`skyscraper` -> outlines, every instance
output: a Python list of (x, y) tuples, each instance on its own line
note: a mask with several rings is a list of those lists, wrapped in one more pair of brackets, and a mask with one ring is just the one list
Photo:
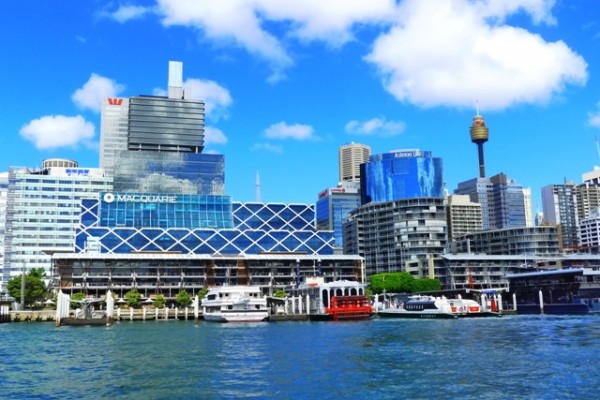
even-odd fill
[(100, 155), (100, 168), (104, 169), (106, 176), (113, 176), (115, 161), (115, 153), (119, 151), (127, 149), (128, 127), (129, 99), (117, 98), (105, 98), (103, 102), (101, 117), (101, 132)]
[(371, 150), (369, 146), (352, 142), (352, 143), (344, 145), (339, 148), (339, 182), (348, 181), (352, 181), (356, 182), (360, 181), (360, 164), (367, 162), (371, 154)]
[(346, 181), (333, 188), (328, 188), (319, 193), (318, 199), (316, 205), (316, 225), (318, 230), (334, 230), (335, 246), (343, 249), (343, 223), (351, 211), (359, 207), (361, 203), (360, 186), (359, 182)]
[(454, 190), (454, 194), (469, 195), (471, 201), (476, 202), (481, 204), (482, 216), (482, 226), (483, 230), (525, 227), (527, 223), (524, 191), (522, 186), (502, 173), (489, 178), (475, 178), (458, 184), (458, 188)]
[(114, 98), (106, 99), (103, 106), (102, 117), (100, 159), (100, 166), (105, 169), (108, 176), (113, 176), (117, 156), (119, 152), (126, 150), (180, 153), (201, 153), (203, 149), (204, 137), (204, 102), (191, 99), (182, 86), (182, 63), (170, 61), (169, 66), (168, 89), (169, 96), (135, 96), (128, 99)]

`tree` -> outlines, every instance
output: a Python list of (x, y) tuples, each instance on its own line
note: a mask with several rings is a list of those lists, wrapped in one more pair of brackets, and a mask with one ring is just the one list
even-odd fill
[[(79, 292), (72, 295), (71, 296), (71, 300), (78, 300), (78, 301), (82, 300), (86, 298), (86, 295), (83, 293)], [(74, 301), (70, 302), (70, 308), (75, 309), (80, 308), (81, 306), (79, 302), (72, 302)]]
[(153, 306), (156, 308), (162, 308), (164, 307), (166, 303), (166, 299), (164, 295), (160, 294), (153, 299)]
[[(25, 275), (24, 307), (32, 307), (37, 302), (44, 300), (47, 296), (47, 289), (43, 280), (45, 277), (45, 268), (33, 268)], [(14, 277), (8, 281), (7, 286), (9, 295), (19, 301), (21, 298), (22, 276), (20, 275)]]
[(201, 306), (202, 300), (206, 295), (208, 293), (208, 289), (203, 287), (198, 291), (197, 295), (199, 299), (199, 303)]
[(280, 298), (284, 298), (286, 297), (286, 293), (283, 289), (279, 289), (277, 290), (276, 290), (273, 296), (273, 297)]
[(135, 288), (125, 293), (125, 299), (128, 305), (133, 308), (137, 308), (140, 307), (141, 303), (141, 295)]
[(175, 299), (178, 304), (183, 307), (189, 306), (192, 302), (192, 300), (189, 294), (186, 290), (182, 290), (177, 294)]
[(441, 288), (441, 284), (437, 279), (421, 278), (415, 278), (407, 272), (396, 272), (392, 273), (388, 273), (376, 274), (370, 277), (370, 288), (374, 294), (379, 294), (384, 292), (391, 293), (409, 293), (431, 291), (439, 291)]

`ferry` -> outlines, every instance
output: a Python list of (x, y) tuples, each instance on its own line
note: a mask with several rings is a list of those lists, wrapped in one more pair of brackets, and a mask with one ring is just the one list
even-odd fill
[(449, 300), (444, 296), (438, 297), (427, 295), (414, 295), (408, 297), (404, 302), (400, 296), (396, 298), (389, 307), (378, 312), (379, 317), (384, 318), (439, 318), (452, 319), (457, 318), (463, 314), (461, 310), (462, 304), (462, 300)]
[(299, 285), (297, 291), (300, 296), (308, 296), (307, 310), (308, 318), (312, 320), (363, 320), (371, 318), (373, 312), (373, 308), (365, 290), (365, 285), (357, 281), (341, 280), (326, 282), (322, 276), (314, 276), (310, 277), (306, 277), (305, 282)]
[(549, 270), (507, 275), (517, 314), (589, 314), (600, 313), (600, 272), (585, 268), (569, 268), (571, 269)]
[(203, 319), (207, 321), (220, 322), (257, 322), (266, 321), (269, 316), (269, 311), (267, 307), (267, 299), (262, 293), (260, 288), (256, 286), (241, 286), (222, 286), (210, 288), (206, 295), (202, 300), (202, 304)]

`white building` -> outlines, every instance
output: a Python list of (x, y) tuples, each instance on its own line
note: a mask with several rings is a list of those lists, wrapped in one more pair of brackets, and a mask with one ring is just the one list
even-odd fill
[(11, 167), (8, 173), (8, 185), (6, 193), (5, 230), (4, 241), (4, 263), (2, 273), (3, 287), (8, 279), (30, 269), (43, 267), (50, 272), (50, 252), (74, 252), (76, 228), (80, 225), (80, 199), (97, 198), (98, 192), (111, 190), (112, 180), (104, 176), (103, 170), (96, 168), (79, 168), (77, 162), (60, 159), (52, 159), (43, 161), (42, 168), (33, 169)]
[(581, 220), (578, 229), (579, 242), (583, 251), (587, 250), (593, 253), (597, 253), (600, 248), (600, 208), (594, 208), (590, 213), (588, 217)]
[(339, 182), (348, 181), (360, 182), (360, 164), (368, 162), (371, 154), (371, 148), (367, 145), (355, 143), (351, 143), (341, 146), (339, 149)]

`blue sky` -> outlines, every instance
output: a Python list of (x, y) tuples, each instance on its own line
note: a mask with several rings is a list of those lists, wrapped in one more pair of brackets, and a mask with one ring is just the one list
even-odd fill
[(470, 142), (469, 129), (477, 106), (490, 131), (489, 141), (484, 145), (487, 176), (503, 172), (532, 191), (534, 206), (541, 209), (540, 190), (545, 185), (563, 183), (565, 179), (581, 183), (581, 175), (600, 163), (595, 137), (600, 129), (600, 14), (596, 0), (400, 0), (320, 0), (76, 1), (27, 0), (3, 3), (0, 18), (1, 90), (0, 111), (0, 172), (11, 166), (39, 166), (44, 158), (62, 157), (77, 160), (81, 166), (97, 167), (102, 97), (165, 93), (169, 60), (183, 61), (184, 85), (207, 103), (207, 133), (205, 150), (226, 155), (226, 191), (236, 201), (254, 201), (256, 172), (260, 174), (262, 202), (314, 203), (319, 192), (338, 183), (338, 147), (353, 141), (370, 145), (373, 153), (412, 148), (426, 150), (443, 159), (445, 180), (451, 193), (458, 183), (478, 176), (477, 146)]

